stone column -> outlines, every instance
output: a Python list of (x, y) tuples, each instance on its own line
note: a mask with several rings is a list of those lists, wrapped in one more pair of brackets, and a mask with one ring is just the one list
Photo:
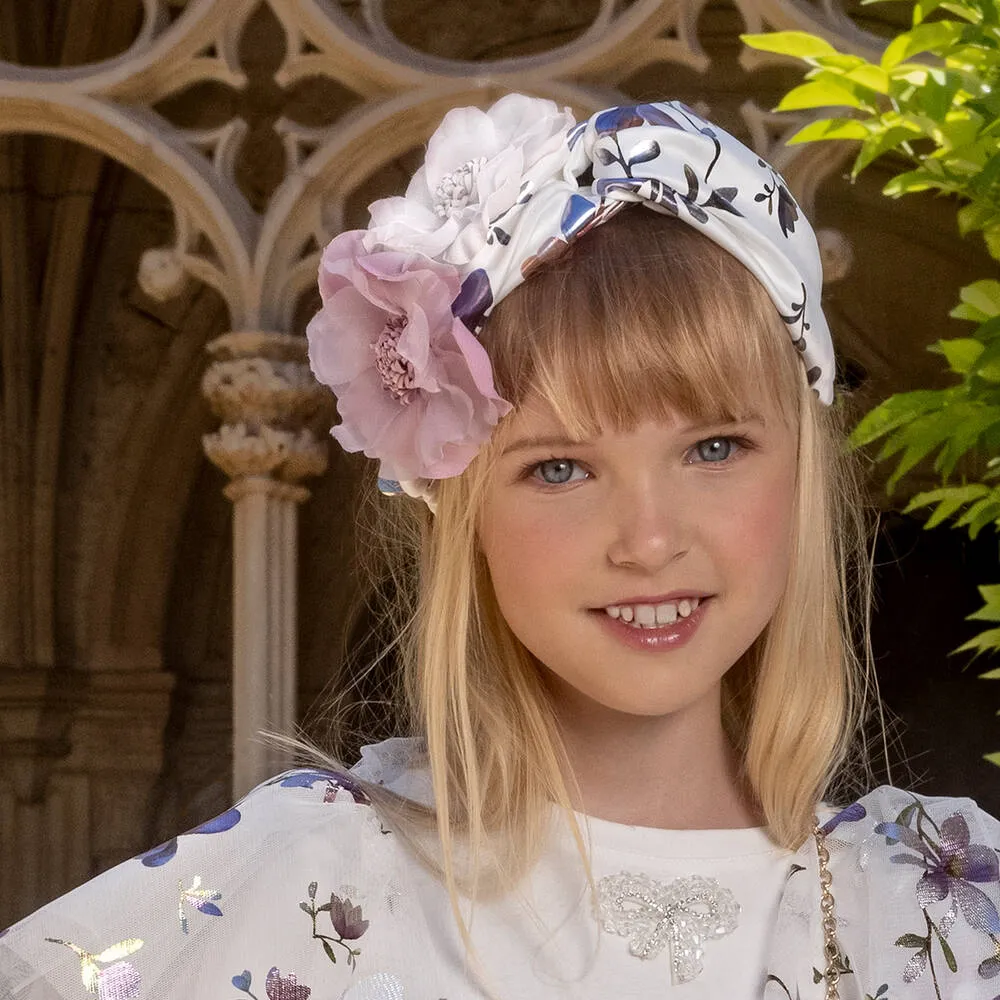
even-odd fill
[(283, 754), (262, 740), (261, 732), (292, 733), (296, 725), (297, 641), (297, 508), (310, 494), (299, 481), (323, 473), (328, 462), (325, 429), (332, 420), (332, 396), (314, 381), (306, 362), (306, 343), (303, 337), (274, 332), (240, 331), (222, 335), (207, 346), (213, 361), (203, 378), (202, 389), (223, 426), (203, 439), (207, 457), (232, 479), (224, 492), (234, 505), (233, 792), (237, 797), (288, 764)]

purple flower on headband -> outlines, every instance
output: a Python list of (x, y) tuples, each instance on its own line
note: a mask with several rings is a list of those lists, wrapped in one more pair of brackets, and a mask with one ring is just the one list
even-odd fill
[(319, 280), (323, 306), (307, 327), (310, 365), (318, 380), (334, 389), (342, 422), (331, 433), (346, 451), (360, 451), (381, 461), (381, 478), (403, 480), (448, 478), (462, 472), (491, 433), (493, 426), (511, 407), (496, 394), (489, 359), (481, 344), (451, 309), (463, 283), (457, 269), (417, 253), (395, 250), (365, 252), (362, 231), (350, 231), (337, 236), (323, 252)]
[(551, 101), (509, 93), (486, 111), (473, 107), (451, 109), (429, 140), (425, 164), (414, 175), (404, 197), (385, 198), (371, 205), (371, 224), (364, 243), (368, 251), (386, 248), (413, 250), (463, 267), (487, 246), (506, 246), (511, 234), (504, 220), (515, 206), (525, 204), (540, 185), (560, 176), (568, 158), (567, 133), (574, 121), (568, 109), (561, 110)]

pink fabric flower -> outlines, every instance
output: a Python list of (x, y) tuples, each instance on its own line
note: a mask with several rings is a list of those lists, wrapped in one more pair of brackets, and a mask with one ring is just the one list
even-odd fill
[(335, 391), (342, 423), (331, 431), (341, 446), (381, 460), (380, 477), (397, 480), (434, 479), (456, 476), (465, 469), (500, 418), (511, 408), (496, 394), (488, 355), (475, 337), (450, 311), (462, 280), (457, 269), (412, 252), (386, 250), (367, 254), (363, 247), (364, 231), (350, 231), (337, 236), (323, 252), (319, 280), (323, 306), (307, 327), (310, 365), (318, 380)]

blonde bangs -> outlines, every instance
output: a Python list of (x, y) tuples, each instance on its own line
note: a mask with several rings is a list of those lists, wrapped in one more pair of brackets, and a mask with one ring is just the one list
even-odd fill
[(763, 402), (771, 402), (787, 421), (794, 422), (805, 371), (775, 306), (756, 278), (735, 257), (684, 222), (638, 207), (628, 208), (547, 263), (496, 307), (481, 337), (491, 357), (497, 390), (517, 408), (530, 392), (547, 402), (573, 437), (596, 437), (602, 429), (625, 430), (645, 420), (663, 420), (678, 412), (687, 418), (717, 422), (739, 421), (758, 412)]

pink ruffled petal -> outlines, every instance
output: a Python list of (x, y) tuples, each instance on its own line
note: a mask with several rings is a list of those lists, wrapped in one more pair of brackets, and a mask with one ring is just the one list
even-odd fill
[(385, 325), (385, 313), (367, 301), (353, 289), (345, 289), (330, 299), (328, 306), (315, 315), (306, 327), (309, 361), (313, 371), (319, 381), (332, 387), (349, 382), (373, 364), (371, 344)]

